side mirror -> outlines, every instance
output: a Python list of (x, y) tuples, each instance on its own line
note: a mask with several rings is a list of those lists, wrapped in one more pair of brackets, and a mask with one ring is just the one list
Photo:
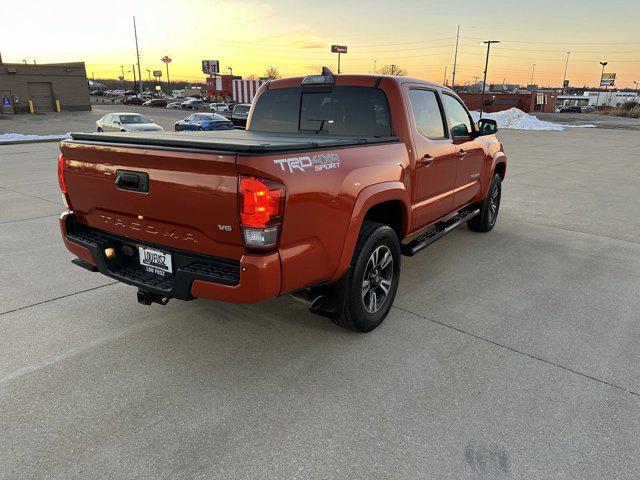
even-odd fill
[(492, 135), (496, 133), (498, 129), (497, 127), (497, 123), (495, 120), (482, 118), (477, 122), (478, 136)]
[(184, 121), (185, 122), (190, 122), (189, 118), (185, 118)]

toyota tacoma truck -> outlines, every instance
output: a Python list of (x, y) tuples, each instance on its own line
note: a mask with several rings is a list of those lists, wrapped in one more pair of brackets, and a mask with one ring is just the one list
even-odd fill
[(75, 133), (62, 142), (58, 165), (59, 182), (66, 209), (59, 219), (64, 244), (76, 257), (73, 263), (137, 287), (137, 300), (144, 305), (202, 298), (238, 303), (254, 303), (289, 294), (307, 299), (310, 311), (333, 319), (339, 325), (359, 332), (371, 331), (383, 321), (391, 308), (398, 287), (402, 255), (412, 256), (464, 222), (472, 231), (489, 232), (496, 222), (507, 161), (501, 142), (496, 138), (496, 122), (485, 118), (474, 124), (466, 106), (452, 90), (441, 85), (408, 78), (373, 75), (333, 75), (326, 67), (320, 75), (274, 80), (260, 86), (248, 117), (247, 129), (212, 132)]

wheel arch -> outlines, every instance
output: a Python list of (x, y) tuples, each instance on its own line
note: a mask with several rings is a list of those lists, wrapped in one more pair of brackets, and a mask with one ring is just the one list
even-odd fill
[[(350, 264), (363, 221), (377, 221), (388, 225), (395, 230), (400, 241), (410, 229), (411, 209), (409, 195), (403, 183), (398, 181), (380, 183), (364, 188), (359, 194), (355, 201), (344, 242), (342, 252), (336, 269), (331, 279), (332, 283), (336, 281), (347, 271)], [(398, 213), (401, 217), (399, 222), (397, 217)]]

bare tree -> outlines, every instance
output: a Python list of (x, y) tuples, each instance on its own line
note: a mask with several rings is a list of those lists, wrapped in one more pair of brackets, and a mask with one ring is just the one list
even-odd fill
[(385, 75), (403, 76), (407, 76), (408, 73), (406, 69), (394, 64), (389, 64), (391, 65), (386, 65), (381, 67), (378, 71), (378, 73)]
[(265, 72), (263, 76), (268, 79), (276, 79), (281, 78), (281, 76), (278, 71), (277, 67), (270, 66)]

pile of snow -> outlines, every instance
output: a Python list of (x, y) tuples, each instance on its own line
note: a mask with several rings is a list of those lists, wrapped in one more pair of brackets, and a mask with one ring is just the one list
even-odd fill
[(55, 135), (29, 135), (14, 133), (6, 133), (4, 134), (0, 134), (0, 143), (12, 142), (19, 141), (27, 141), (50, 140), (60, 140), (69, 137), (69, 134)]
[[(493, 113), (483, 113), (483, 118), (492, 119), (496, 121), (499, 129), (505, 129), (559, 131), (563, 130), (570, 127), (586, 127), (595, 128), (595, 125), (569, 125), (550, 122), (541, 120), (534, 116), (526, 113), (516, 108), (511, 108), (507, 110)], [(474, 121), (478, 121), (479, 117), (479, 112), (475, 110), (472, 114)]]

